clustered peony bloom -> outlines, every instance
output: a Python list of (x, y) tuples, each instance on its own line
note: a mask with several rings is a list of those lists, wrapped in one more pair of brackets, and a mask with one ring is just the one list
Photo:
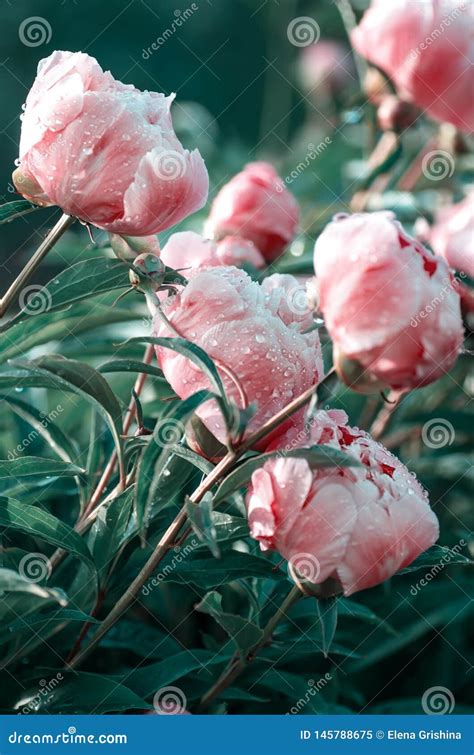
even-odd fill
[(265, 261), (253, 242), (234, 236), (228, 236), (217, 242), (211, 239), (206, 239), (192, 231), (177, 232), (171, 236), (161, 252), (161, 259), (167, 265), (176, 269), (180, 269), (183, 275), (187, 277), (191, 270), (204, 267), (215, 267), (223, 265), (229, 265), (240, 266), (246, 262), (257, 268), (264, 267)]
[[(219, 369), (220, 365), (229, 368), (236, 377), (244, 391), (248, 402), (257, 404), (257, 410), (247, 426), (247, 433), (255, 429), (312, 385), (317, 384), (323, 378), (323, 365), (319, 337), (316, 331), (304, 334), (313, 321), (310, 313), (302, 314), (297, 305), (292, 306), (292, 288), (298, 292), (302, 286), (291, 276), (284, 276), (283, 286), (279, 275), (277, 285), (272, 285), (272, 276), (266, 279), (264, 285), (253, 282), (245, 272), (233, 267), (224, 266), (195, 271), (186, 287), (174, 297), (166, 301), (165, 315), (180, 335), (203, 348), (217, 363), (227, 394), (239, 406), (243, 406), (237, 385), (228, 373)], [(209, 388), (208, 380), (199, 368), (184, 357), (169, 349), (158, 347), (157, 352), (158, 360), (166, 378), (179, 397), (184, 399), (201, 389)], [(220, 410), (214, 401), (209, 401), (196, 411), (208, 429), (222, 444), (227, 437)], [(157, 336), (176, 336), (157, 315), (153, 325), (153, 334)], [(284, 432), (290, 420), (278, 428), (278, 433)]]
[(472, 3), (460, 0), (372, 0), (371, 6), (364, 15), (359, 25), (352, 31), (351, 40), (356, 50), (385, 73), (394, 83), (401, 97), (425, 110), (437, 120), (446, 121), (467, 132), (474, 132), (474, 106), (470, 66), (474, 53), (474, 8)]
[(262, 549), (274, 549), (288, 560), (293, 573), (303, 581), (321, 585), (322, 595), (342, 592), (346, 595), (371, 587), (385, 580), (410, 563), (437, 540), (439, 532), (438, 522), (428, 503), (426, 492), (401, 462), (363, 431), (348, 426), (345, 412), (334, 410), (329, 412), (319, 411), (313, 419), (309, 438), (300, 439), (302, 434), (295, 427), (270, 447), (271, 451), (286, 444), (292, 448), (324, 443), (334, 447), (354, 457), (362, 465), (357, 467), (330, 467), (312, 470), (306, 458), (271, 458), (252, 475), (251, 485), (246, 499), (251, 535), (259, 541)]
[(228, 235), (241, 237), (252, 241), (267, 261), (275, 259), (294, 238), (297, 231), (299, 220), (299, 210), (297, 202), (269, 163), (263, 162), (257, 162), (249, 164), (226, 184), (222, 188), (214, 199), (206, 226), (206, 233), (219, 240)]
[[(363, 389), (366, 377), (369, 389), (379, 381), (394, 388), (413, 388), (429, 384), (440, 377), (450, 369), (459, 354), (463, 339), (463, 332), (459, 296), (454, 287), (451, 274), (444, 260), (431, 254), (417, 241), (409, 236), (389, 211), (336, 216), (319, 237), (315, 245), (314, 258), (319, 304), (334, 345), (335, 361), (341, 377), (353, 387)], [(354, 380), (356, 372), (360, 380), (359, 386)]]
[(85, 54), (56, 51), (39, 63), (37, 76), (26, 100), (20, 143), (20, 167), (14, 174), (15, 186), (25, 197), (39, 204), (56, 204), (65, 212), (113, 233), (135, 236), (147, 236), (168, 228), (204, 205), (208, 191), (208, 177), (205, 165), (198, 151), (189, 152), (182, 147), (173, 130), (170, 108), (174, 96), (140, 90), (116, 81), (109, 72), (104, 72), (95, 59)]
[(434, 224), (430, 227), (424, 219), (417, 221), (415, 228), (420, 237), (428, 242), (436, 253), (444, 258), (450, 267), (469, 276), (474, 279), (474, 192), (472, 192), (459, 203), (441, 208), (435, 216)]
[[(324, 376), (321, 346), (303, 284), (291, 275), (270, 275), (260, 285), (236, 266), (247, 263), (257, 268), (276, 258), (295, 236), (299, 219), (299, 206), (269, 163), (250, 163), (220, 190), (213, 203), (207, 225), (212, 240), (190, 232), (174, 233), (161, 251), (156, 235), (204, 205), (208, 188), (207, 171), (199, 152), (185, 150), (174, 133), (170, 113), (172, 98), (119, 83), (87, 54), (57, 51), (39, 64), (37, 78), (27, 98), (20, 145), (20, 165), (13, 178), (24, 196), (42, 205), (57, 204), (67, 213), (109, 231), (111, 245), (119, 256), (133, 259), (132, 286), (145, 279), (157, 285), (146, 288), (149, 304), (162, 282), (166, 265), (182, 270), (189, 283), (170, 297), (158, 293), (162, 310), (154, 316), (152, 334), (161, 337), (179, 336), (201, 347), (214, 360), (229, 398), (241, 408), (254, 408), (244, 432), (248, 435), (312, 386), (317, 386)], [(421, 486), (400, 461), (363, 431), (348, 426), (344, 411), (317, 412), (306, 428), (302, 408), (256, 445), (257, 450), (282, 450), (254, 473), (246, 500), (251, 533), (265, 549), (275, 549), (289, 561), (293, 574), (321, 587), (321, 595), (342, 592), (347, 595), (382, 582), (408, 564), (438, 539), (438, 524)], [(408, 236), (391, 213), (337, 215), (316, 241), (314, 260), (317, 279), (311, 283), (333, 341), (336, 367), (347, 383), (358, 372), (357, 389), (385, 385), (403, 389), (426, 385), (448, 371), (459, 353), (463, 336), (459, 297), (446, 261), (429, 253), (418, 241)], [(468, 45), (459, 2), (410, 3), (398, 0), (390, 7), (377, 0), (352, 35), (359, 50), (396, 80), (401, 96), (462, 127), (474, 122), (464, 68)], [(473, 221), (471, 199), (440, 216), (429, 237), (434, 248), (450, 265), (473, 273), (467, 257)], [(181, 400), (211, 386), (204, 372), (186, 357), (160, 345), (155, 352), (166, 379)], [(359, 466), (312, 469), (307, 459), (285, 457), (284, 449), (302, 447), (325, 443), (353, 457)], [(198, 417), (217, 445), (227, 442), (227, 431), (219, 404), (211, 399), (197, 409)], [(459, 10), (444, 38), (424, 47), (423, 39), (448, 10)], [(396, 98), (388, 99), (380, 116), (388, 129), (400, 126), (396, 118), (407, 115)], [(206, 455), (195, 429), (188, 442)], [(461, 106), (456, 118), (452, 106), (458, 99)], [(342, 53), (333, 48), (325, 51), (337, 57)]]

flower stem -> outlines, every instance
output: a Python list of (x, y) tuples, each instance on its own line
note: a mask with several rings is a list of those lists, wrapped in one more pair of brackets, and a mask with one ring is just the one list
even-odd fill
[(406, 388), (398, 391), (391, 391), (388, 398), (388, 402), (383, 405), (373, 422), (370, 429), (370, 433), (375, 440), (379, 440), (385, 432), (395, 411), (398, 407), (408, 392)]
[[(114, 607), (106, 617), (92, 638), (90, 644), (70, 660), (69, 667), (76, 668), (86, 659), (102, 638), (121, 617), (134, 601), (141, 588), (149, 579), (162, 559), (169, 551), (187, 520), (187, 511), (184, 505), (163, 535), (149, 559)], [(234, 463), (243, 453), (268, 434), (283, 421), (297, 411), (309, 401), (317, 388), (316, 384), (308, 389), (276, 414), (248, 437), (238, 448), (228, 453), (206, 477), (201, 484), (190, 497), (190, 502), (199, 503), (205, 493), (211, 489), (215, 483), (231, 469)]]
[(75, 218), (64, 213), (57, 223), (51, 230), (15, 280), (0, 301), (0, 317), (2, 317), (7, 311), (24, 285), (34, 272), (41, 262), (63, 234), (74, 222)]
[[(96, 488), (93, 493), (89, 502), (82, 513), (81, 520), (86, 518), (95, 507), (99, 501), (109, 481), (117, 462), (117, 454), (115, 450), (111, 456), (98, 483)], [(123, 425), (123, 435), (127, 434), (135, 417), (137, 404), (132, 395)], [(147, 373), (139, 373), (134, 386), (134, 394), (138, 397), (143, 389), (147, 377)], [(145, 350), (143, 358), (143, 363), (147, 365), (151, 363), (154, 353), (154, 345), (148, 344)]]
[(204, 695), (199, 703), (198, 712), (201, 712), (205, 708), (245, 670), (249, 663), (253, 660), (260, 649), (265, 646), (270, 639), (274, 630), (280, 621), (287, 616), (287, 612), (296, 601), (300, 598), (302, 594), (298, 586), (295, 585), (288, 594), (283, 602), (267, 623), (263, 631), (262, 639), (252, 648), (246, 657), (236, 654), (214, 685)]

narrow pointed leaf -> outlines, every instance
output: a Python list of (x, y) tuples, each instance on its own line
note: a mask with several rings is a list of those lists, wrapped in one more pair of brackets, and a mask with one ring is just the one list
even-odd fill
[(254, 623), (245, 619), (240, 616), (224, 612), (222, 606), (222, 596), (218, 593), (213, 591), (206, 594), (202, 601), (195, 607), (197, 611), (211, 615), (214, 619), (224, 630), (229, 635), (230, 639), (245, 658), (253, 647), (259, 643), (263, 636), (263, 631)]
[(26, 200), (14, 200), (16, 201), (9, 202), (0, 206), (0, 224), (11, 222), (15, 219), (40, 209), (43, 209), (39, 206), (33, 204)]
[(51, 459), (39, 457), (28, 456), (7, 460), (0, 460), (0, 479), (13, 480), (26, 477), (53, 477), (75, 476), (83, 474), (84, 470), (74, 464), (57, 459)]
[(335, 633), (337, 625), (337, 602), (335, 598), (331, 597), (326, 599), (316, 599), (317, 609), (321, 630), (323, 652), (326, 658), (328, 656)]
[(93, 565), (92, 556), (83, 539), (70, 527), (49, 513), (33, 506), (25, 505), (16, 500), (0, 497), (0, 527), (11, 528), (40, 539), (50, 544), (63, 549), (76, 556), (88, 564)]

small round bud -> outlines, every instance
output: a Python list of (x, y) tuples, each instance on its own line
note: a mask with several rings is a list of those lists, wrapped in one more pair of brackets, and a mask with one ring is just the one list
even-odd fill
[(144, 282), (148, 282), (152, 284), (154, 291), (158, 290), (163, 283), (166, 272), (166, 267), (160, 258), (153, 254), (141, 254), (135, 258), (133, 265), (133, 269), (130, 270), (129, 275), (130, 282), (132, 286), (138, 286)]
[(364, 394), (372, 394), (389, 388), (386, 384), (378, 379), (366, 369), (356, 360), (350, 358), (335, 348), (334, 351), (334, 365), (337, 374), (342, 382), (356, 392)]
[(409, 103), (399, 99), (396, 95), (388, 95), (383, 98), (377, 110), (377, 118), (380, 128), (385, 131), (401, 132), (405, 130), (415, 123), (419, 112), (414, 106)]

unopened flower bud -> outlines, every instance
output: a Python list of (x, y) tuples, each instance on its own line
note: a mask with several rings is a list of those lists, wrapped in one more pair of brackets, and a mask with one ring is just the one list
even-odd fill
[(139, 254), (149, 253), (160, 256), (160, 248), (157, 236), (155, 235), (140, 237), (129, 236), (109, 233), (109, 238), (110, 244), (116, 256), (122, 259), (134, 259)]
[(364, 394), (371, 394), (388, 389), (387, 385), (376, 377), (367, 369), (363, 367), (361, 363), (354, 359), (349, 358), (335, 348), (334, 351), (334, 365), (338, 376), (343, 383), (355, 391)]
[(135, 258), (132, 268), (129, 273), (129, 277), (131, 285), (136, 287), (146, 282), (151, 283), (153, 290), (157, 291), (163, 284), (166, 272), (166, 267), (160, 258), (153, 254), (141, 254)]
[(385, 131), (389, 131), (402, 132), (414, 124), (417, 119), (419, 111), (411, 104), (400, 99), (395, 95), (388, 95), (383, 98), (377, 110), (377, 118), (380, 128)]

